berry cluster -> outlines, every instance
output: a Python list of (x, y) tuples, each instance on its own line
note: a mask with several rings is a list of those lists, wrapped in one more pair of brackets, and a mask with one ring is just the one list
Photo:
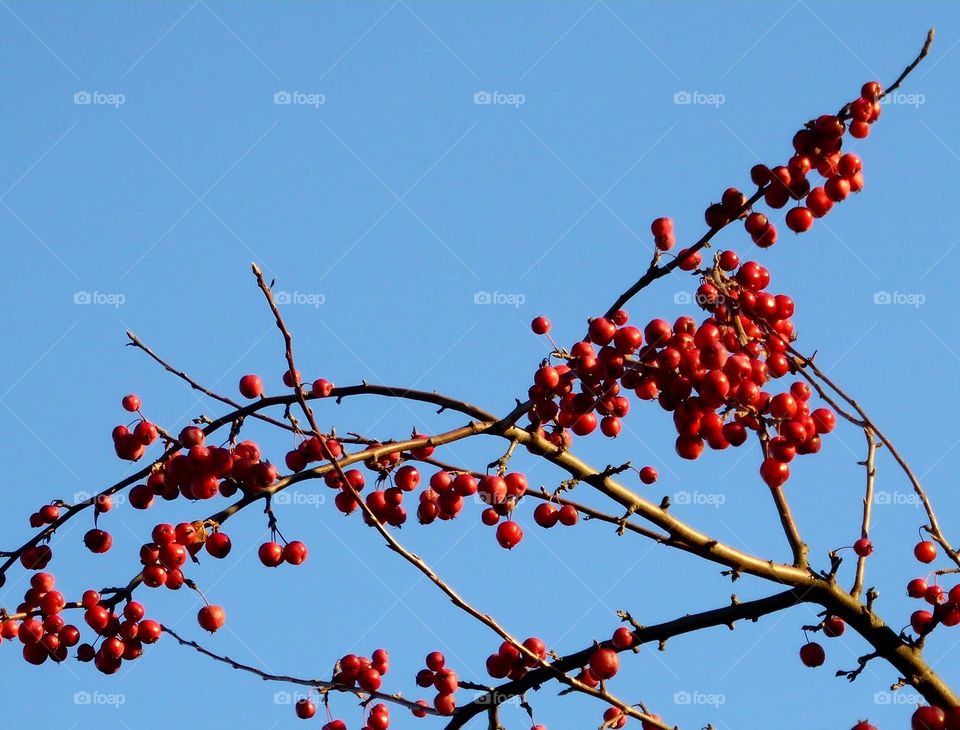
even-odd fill
[[(755, 261), (741, 264), (735, 254), (727, 250), (718, 256), (715, 267), (705, 273), (697, 299), (712, 315), (698, 325), (692, 317), (682, 316), (671, 325), (663, 319), (650, 320), (642, 330), (629, 324), (627, 312), (617, 311), (610, 320), (602, 316), (590, 321), (587, 338), (575, 344), (562, 365), (541, 364), (528, 393), (533, 405), (529, 418), (538, 428), (551, 421), (555, 426), (548, 438), (559, 446), (569, 443), (568, 430), (579, 437), (592, 433), (598, 426), (605, 435), (616, 438), (631, 404), (625, 393), (631, 391), (641, 400), (657, 400), (662, 409), (672, 412), (677, 435), (676, 452), (684, 459), (698, 459), (706, 445), (718, 450), (744, 444), (750, 431), (758, 434), (766, 452), (759, 472), (769, 487), (779, 487), (789, 479), (789, 464), (796, 455), (818, 453), (822, 435), (833, 430), (836, 416), (827, 408), (810, 409), (810, 388), (803, 382), (794, 382), (787, 391), (777, 393), (762, 389), (792, 369), (785, 350), (793, 333), (793, 300), (785, 295), (769, 293), (770, 273)], [(640, 476), (646, 484), (656, 480), (656, 471), (646, 466)]]
[(389, 671), (389, 656), (387, 651), (381, 648), (374, 651), (371, 658), (349, 654), (345, 655), (338, 661), (336, 671), (334, 675), (334, 681), (348, 687), (357, 687), (366, 692), (373, 692), (378, 691), (382, 683), (382, 676)]
[(416, 684), (423, 689), (435, 688), (437, 692), (434, 698), (433, 708), (440, 714), (446, 716), (452, 715), (456, 707), (456, 700), (455, 695), (460, 686), (458, 677), (455, 671), (447, 667), (444, 655), (437, 650), (427, 655), (425, 662), (425, 668), (419, 671), (416, 676)]
[(524, 534), (519, 524), (510, 519), (500, 520), (510, 515), (526, 492), (528, 485), (526, 477), (523, 473), (517, 472), (476, 477), (468, 472), (454, 473), (439, 470), (430, 477), (429, 488), (421, 492), (418, 516), (422, 524), (429, 524), (438, 518), (444, 520), (452, 519), (461, 511), (464, 497), (478, 496), (480, 503), (488, 506), (481, 512), (481, 521), (488, 526), (497, 525), (496, 538), (499, 544), (506, 549), (511, 549), (521, 542)]
[[(500, 646), (497, 652), (489, 656), (486, 661), (486, 668), (489, 675), (496, 679), (508, 678), (514, 680), (522, 678), (529, 668), (537, 667), (539, 663), (531, 657), (524, 655), (515, 645), (505, 641)], [(529, 637), (523, 642), (523, 646), (534, 655), (542, 660), (546, 658), (547, 654), (545, 643), (537, 637)]]
[[(804, 201), (805, 205), (798, 205), (788, 211), (785, 220), (787, 227), (798, 233), (807, 231), (812, 227), (814, 219), (828, 215), (834, 204), (863, 189), (862, 162), (856, 154), (841, 152), (843, 134), (848, 132), (854, 139), (868, 136), (870, 125), (880, 117), (882, 87), (878, 82), (872, 81), (863, 85), (860, 97), (846, 106), (840, 115), (822, 115), (797, 132), (793, 138), (794, 154), (785, 165), (769, 168), (763, 164), (751, 168), (751, 181), (764, 188), (764, 202), (773, 209), (783, 208), (791, 200)], [(745, 228), (759, 247), (768, 247), (776, 243), (776, 231), (761, 213), (751, 213), (745, 220)], [(824, 179), (823, 185), (812, 187), (807, 175), (814, 170)]]
[(40, 665), (49, 659), (58, 663), (66, 660), (69, 648), (77, 646), (77, 659), (82, 662), (93, 662), (97, 669), (105, 674), (117, 673), (123, 660), (135, 660), (143, 654), (143, 645), (157, 642), (162, 632), (159, 622), (144, 618), (145, 610), (142, 604), (129, 600), (119, 615), (115, 612), (112, 600), (103, 600), (98, 592), (91, 590), (84, 591), (78, 607), (84, 609), (83, 619), (96, 636), (94, 643), (80, 643), (81, 633), (77, 626), (67, 623), (61, 614), (68, 606), (64, 595), (54, 587), (56, 578), (50, 573), (39, 572), (31, 576), (30, 587), (24, 594), (24, 600), (18, 608), (18, 613), (28, 615), (21, 621), (7, 618), (0, 625), (0, 640), (19, 638), (24, 659), (31, 664)]

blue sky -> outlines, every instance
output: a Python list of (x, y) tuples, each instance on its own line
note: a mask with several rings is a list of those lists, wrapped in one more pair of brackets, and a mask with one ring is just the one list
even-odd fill
[[(832, 4), (815, 2), (647, 4), (610, 2), (438, 3), (434, 2), (73, 4), (0, 2), (4, 153), (0, 158), (0, 235), (4, 253), (0, 433), (8, 454), (2, 548), (27, 537), (26, 516), (44, 502), (102, 488), (130, 471), (113, 456), (109, 437), (124, 393), (139, 392), (149, 417), (172, 428), (197, 415), (222, 413), (124, 344), (126, 328), (203, 383), (233, 395), (240, 374), (259, 371), (275, 393), (283, 367), (279, 338), (248, 270), (255, 260), (290, 298), (285, 308), (304, 376), (436, 388), (502, 413), (523, 393), (546, 345), (527, 330), (532, 316), (549, 315), (559, 338), (569, 342), (638, 275), (649, 259), (649, 220), (672, 216), (681, 241), (700, 237), (703, 208), (731, 184), (746, 188), (751, 164), (784, 162), (797, 125), (853, 98), (866, 80), (890, 81), (913, 58), (929, 25), (938, 27), (934, 51), (855, 150), (863, 156), (866, 189), (800, 238), (786, 233), (771, 251), (754, 250), (736, 226), (716, 239), (771, 267), (774, 289), (795, 296), (800, 346), (853, 391), (919, 472), (948, 528), (960, 514), (955, 496), (957, 335), (954, 273), (960, 259), (955, 213), (960, 144), (955, 91), (960, 65), (960, 11), (951, 3)], [(228, 629), (205, 641), (211, 648), (276, 672), (322, 677), (341, 654), (386, 646), (393, 658), (387, 685), (419, 698), (411, 681), (427, 650), (442, 649), (460, 675), (477, 677), (497, 638), (462, 615), (356, 519), (345, 520), (306, 486), (278, 513), (285, 535), (307, 541), (312, 556), (300, 569), (264, 570), (254, 554), (267, 529), (261, 513), (245, 513), (229, 526), (237, 547), (227, 563), (201, 565), (192, 576), (228, 612)], [(517, 636), (538, 635), (563, 654), (610, 634), (620, 608), (649, 623), (775, 590), (747, 578), (733, 587), (713, 568), (595, 524), (536, 531), (508, 555), (472, 512), (452, 524), (403, 528), (400, 537)], [(832, 675), (867, 650), (855, 636), (829, 641), (824, 669), (805, 670), (795, 656), (813, 609), (802, 607), (759, 623), (672, 640), (663, 654), (648, 646), (626, 664), (613, 689), (684, 727), (749, 728), (773, 716), (782, 728), (838, 728), (867, 716), (881, 727), (903, 727), (916, 695), (885, 693), (898, 676), (875, 662), (852, 687)], [(164, 641), (117, 677), (106, 678), (84, 665), (26, 667), (12, 645), (0, 646), (3, 711), (68, 728), (161, 728), (200, 717), (210, 727), (295, 727), (292, 709), (276, 703), (274, 688)], [(637, 403), (618, 441), (592, 436), (577, 447), (595, 465), (629, 460), (658, 467), (662, 480), (645, 495), (694, 495), (677, 513), (735, 546), (783, 560), (787, 553), (750, 446), (678, 464), (667, 415)], [(863, 435), (843, 428), (826, 440), (821, 456), (798, 462), (787, 491), (816, 558), (858, 536)], [(905, 481), (881, 453), (872, 560), (867, 582), (881, 589), (880, 611), (899, 629), (913, 609), (902, 588), (918, 572), (910, 552), (922, 520)], [(116, 537), (112, 553), (100, 558), (78, 550), (88, 518), (66, 527), (55, 539), (59, 580), (71, 592), (123, 582), (137, 569), (136, 550), (156, 521), (206, 515), (181, 503), (143, 514), (122, 508), (103, 520)], [(361, 399), (317, 409), (322, 426), (386, 437), (456, 426), (456, 416)], [(546, 689), (532, 699), (539, 721), (553, 729), (597, 726), (602, 707)], [(689, 314), (690, 279), (677, 275), (656, 283), (629, 307), (636, 320)], [(151, 614), (197, 638), (195, 595), (163, 591), (147, 595)], [(501, 454), (501, 443), (488, 440), (443, 450), (447, 459), (479, 467)], [(947, 633), (928, 642), (931, 662), (955, 683), (956, 638)], [(554, 488), (563, 475), (518, 457), (533, 482)], [(252, 426), (249, 430), (280, 458), (289, 439)], [(337, 697), (335, 713), (359, 728), (359, 712), (348, 698)], [(16, 605), (23, 574), (13, 572), (0, 604)], [(530, 725), (515, 706), (502, 717), (511, 729)]]

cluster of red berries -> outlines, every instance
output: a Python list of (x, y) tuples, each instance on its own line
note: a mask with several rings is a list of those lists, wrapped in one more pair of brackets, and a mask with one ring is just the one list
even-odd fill
[[(496, 537), (499, 544), (506, 549), (511, 549), (521, 542), (524, 534), (519, 524), (509, 519), (501, 520), (511, 514), (517, 503), (526, 493), (528, 483), (524, 473), (516, 472), (476, 477), (466, 471), (456, 474), (446, 471), (438, 471), (431, 476), (428, 488), (421, 493), (418, 517), (422, 524), (430, 524), (436, 519), (447, 520), (456, 517), (462, 509), (464, 498), (476, 495), (481, 503), (488, 506), (481, 512), (481, 521), (488, 526), (497, 526)], [(398, 471), (408, 468), (415, 471), (412, 466), (407, 466)]]
[(269, 541), (261, 544), (258, 550), (258, 558), (265, 567), (277, 567), (282, 564), (300, 565), (307, 559), (308, 549), (302, 541), (294, 540), (282, 545), (275, 541)]
[(459, 680), (455, 671), (447, 667), (444, 655), (437, 650), (427, 655), (425, 662), (425, 668), (419, 671), (416, 676), (416, 684), (423, 689), (433, 688), (437, 691), (433, 705), (435, 710), (440, 714), (446, 716), (452, 715), (456, 708), (456, 700), (455, 695), (459, 687)]
[(29, 519), (29, 523), (32, 528), (39, 528), (45, 525), (52, 525), (61, 517), (60, 506), (56, 503), (50, 503), (42, 506), (35, 512), (30, 515)]
[[(82, 662), (93, 662), (98, 670), (106, 674), (116, 673), (124, 660), (135, 660), (143, 654), (143, 644), (152, 644), (160, 638), (162, 631), (160, 624), (152, 619), (144, 619), (145, 607), (134, 601), (128, 601), (119, 616), (108, 603), (102, 601), (99, 593), (92, 590), (84, 591), (80, 602), (85, 622), (98, 638), (94, 643), (80, 643), (81, 633), (77, 626), (66, 623), (61, 613), (68, 605), (64, 595), (54, 587), (55, 579), (51, 573), (37, 572), (31, 578), (30, 585), (17, 612), (29, 615), (23, 620), (6, 619), (0, 623), (0, 640), (17, 638), (23, 646), (22, 653), (25, 660), (34, 665), (41, 665), (48, 659), (58, 663), (67, 658), (69, 648), (77, 646), (77, 659)], [(98, 648), (94, 645), (102, 640)]]
[[(921, 610), (914, 611), (910, 618), (911, 627), (918, 636), (924, 636), (932, 631), (938, 625), (952, 627), (960, 624), (960, 584), (954, 586), (947, 591), (936, 582), (930, 583), (924, 578), (916, 577), (907, 583), (907, 593), (909, 597), (924, 600), (933, 607), (933, 611)], [(923, 564), (933, 563), (937, 556), (937, 547), (932, 541), (922, 540), (914, 547), (914, 557)]]
[[(241, 377), (238, 388), (241, 395), (249, 399), (255, 399), (263, 396), (263, 382), (260, 376), (256, 374), (248, 374)], [(313, 380), (309, 392), (311, 396), (319, 398), (330, 396), (334, 388), (334, 384), (324, 378)], [(292, 373), (288, 370), (283, 374), (282, 378), (284, 385), (290, 388), (298, 387), (301, 383), (299, 370)]]
[(141, 400), (137, 395), (129, 394), (122, 399), (122, 409), (132, 413), (138, 413), (141, 417), (131, 433), (127, 425), (117, 425), (112, 432), (115, 451), (118, 457), (125, 460), (135, 461), (142, 457), (146, 447), (154, 443), (158, 437), (158, 431), (155, 425), (150, 422), (140, 414)]
[(181, 569), (191, 556), (195, 556), (204, 545), (205, 537), (205, 529), (202, 523), (184, 523), (175, 526), (167, 523), (156, 524), (151, 534), (152, 541), (141, 545), (139, 556), (142, 565), (141, 578), (144, 585), (151, 588), (165, 586), (171, 590), (177, 590), (183, 586), (185, 578)]
[[(389, 671), (389, 657), (386, 649), (377, 649), (370, 658), (347, 654), (338, 661), (333, 679), (337, 683), (344, 686), (354, 688), (370, 693), (378, 691), (382, 683), (382, 676)], [(389, 707), (381, 702), (370, 708), (363, 730), (387, 730), (389, 726)], [(310, 719), (316, 714), (316, 706), (309, 696), (297, 701), (294, 706), (296, 717), (303, 719)], [(347, 725), (343, 720), (331, 719), (322, 726), (322, 730), (347, 730)]]
[(370, 658), (349, 654), (345, 655), (338, 661), (333, 680), (339, 684), (349, 687), (357, 687), (366, 692), (376, 692), (381, 688), (382, 678), (389, 670), (389, 656), (387, 651), (381, 648), (374, 651)]
[[(684, 459), (697, 459), (706, 445), (718, 450), (743, 445), (750, 429), (760, 435), (766, 447), (760, 474), (769, 487), (779, 487), (789, 479), (789, 463), (796, 455), (816, 453), (821, 449), (821, 435), (833, 430), (836, 418), (831, 410), (809, 408), (810, 387), (796, 381), (787, 392), (771, 393), (761, 389), (771, 380), (785, 376), (792, 368), (785, 351), (793, 332), (793, 300), (765, 291), (771, 280), (768, 270), (753, 261), (742, 264), (732, 251), (724, 251), (698, 290), (698, 302), (712, 314), (699, 325), (690, 316), (679, 317), (672, 326), (663, 319), (653, 319), (641, 330), (628, 324), (628, 313), (619, 310), (610, 318), (600, 317), (590, 321), (587, 337), (574, 345), (565, 364), (541, 364), (528, 391), (533, 406), (528, 417), (538, 428), (552, 421), (556, 426), (548, 438), (559, 446), (568, 444), (567, 428), (579, 437), (593, 432), (599, 423), (602, 433), (614, 438), (621, 430), (620, 419), (628, 413), (631, 401), (622, 393), (632, 390), (641, 400), (656, 400), (664, 410), (671, 411), (677, 432), (676, 451)], [(655, 469), (640, 474), (644, 482), (656, 480)]]
[[(504, 641), (500, 646), (497, 652), (489, 656), (486, 661), (486, 669), (489, 675), (496, 679), (508, 678), (513, 681), (522, 678), (526, 673), (528, 669), (539, 666), (539, 662), (531, 657), (526, 655), (510, 642)], [(542, 660), (546, 658), (547, 652), (545, 643), (539, 637), (529, 637), (522, 642), (523, 646), (532, 654)]]
[[(806, 666), (813, 668), (821, 666), (825, 661), (825, 651), (819, 643), (815, 642), (808, 642), (800, 648), (799, 655), (802, 663)], [(846, 625), (842, 618), (835, 616), (828, 616), (821, 622), (820, 628), (825, 636), (829, 638), (835, 638), (843, 635), (845, 631)]]
[(30, 587), (25, 591), (23, 601), (18, 609), (18, 613), (36, 613), (40, 618), (30, 617), (21, 622), (9, 618), (0, 623), (0, 640), (18, 638), (23, 646), (22, 653), (27, 662), (38, 665), (50, 658), (57, 662), (65, 661), (68, 649), (79, 643), (80, 633), (76, 626), (67, 624), (60, 614), (67, 604), (63, 594), (54, 587), (55, 577), (48, 573), (35, 573), (31, 578)]
[(546, 529), (552, 528), (558, 523), (565, 526), (572, 526), (577, 524), (579, 520), (579, 514), (576, 508), (570, 504), (566, 504), (559, 507), (550, 502), (544, 502), (536, 507), (533, 514), (534, 520), (538, 525)]
[[(799, 233), (810, 229), (815, 218), (826, 216), (836, 203), (863, 189), (862, 162), (856, 154), (841, 152), (843, 134), (849, 132), (853, 138), (863, 138), (869, 134), (869, 126), (879, 118), (881, 110), (880, 99), (882, 88), (877, 81), (863, 84), (860, 97), (845, 108), (851, 120), (847, 125), (841, 115), (822, 115), (797, 132), (793, 138), (794, 154), (785, 165), (769, 168), (763, 164), (751, 168), (751, 180), (759, 186), (767, 186), (763, 196), (766, 204), (775, 209), (783, 208), (791, 200), (804, 201), (805, 205), (798, 205), (787, 212), (785, 223), (793, 231)], [(754, 212), (746, 216), (745, 228), (759, 247), (768, 247), (776, 243), (776, 230), (763, 214)], [(716, 205), (707, 210), (707, 222), (713, 227), (726, 224), (730, 218), (728, 205), (720, 205), (712, 222), (710, 212)], [(807, 176), (814, 169), (825, 180), (823, 185), (812, 188)], [(734, 199), (740, 193), (732, 189), (724, 193)], [(728, 216), (726, 221), (719, 219), (724, 215)]]

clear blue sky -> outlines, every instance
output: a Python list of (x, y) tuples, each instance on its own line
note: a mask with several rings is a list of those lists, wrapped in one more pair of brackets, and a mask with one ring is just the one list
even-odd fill
[[(1, 547), (10, 548), (29, 534), (25, 517), (46, 500), (101, 488), (128, 473), (112, 454), (109, 432), (122, 418), (120, 396), (137, 391), (149, 416), (171, 428), (200, 413), (220, 414), (123, 342), (126, 328), (203, 382), (231, 393), (243, 372), (259, 371), (275, 393), (283, 366), (277, 333), (248, 272), (255, 259), (292, 299), (286, 309), (304, 374), (346, 384), (367, 380), (446, 391), (500, 412), (522, 395), (545, 344), (526, 329), (532, 316), (546, 313), (566, 342), (638, 275), (649, 259), (649, 220), (672, 215), (681, 241), (700, 237), (703, 208), (730, 185), (747, 186), (751, 164), (783, 162), (797, 124), (853, 98), (865, 80), (890, 81), (914, 55), (931, 24), (939, 31), (933, 53), (867, 139), (854, 145), (864, 158), (866, 189), (799, 240), (786, 232), (770, 251), (749, 250), (739, 229), (718, 238), (772, 267), (775, 289), (795, 296), (800, 343), (857, 395), (921, 473), (949, 530), (960, 514), (956, 491), (956, 271), (960, 258), (955, 220), (960, 147), (956, 90), (960, 64), (960, 13), (953, 3), (485, 3), (389, 2), (304, 4), (202, 3), (34, 3), (0, 2), (4, 153), (0, 158), (0, 234), (4, 255), (0, 429), (7, 465)], [(255, 558), (266, 524), (252, 509), (228, 525), (237, 547), (226, 564), (203, 564), (192, 576), (228, 613), (228, 629), (206, 640), (211, 648), (277, 672), (323, 677), (340, 654), (386, 646), (394, 657), (386, 685), (419, 698), (411, 680), (426, 651), (441, 648), (462, 676), (475, 676), (498, 641), (465, 618), (356, 520), (344, 520), (331, 506), (278, 506), (284, 533), (307, 541), (312, 557), (299, 569), (264, 570)], [(517, 635), (538, 634), (562, 654), (611, 633), (620, 608), (647, 624), (726, 603), (733, 588), (717, 569), (592, 524), (545, 533), (531, 528), (513, 555), (501, 550), (473, 512), (452, 524), (402, 529), (401, 538)], [(613, 688), (686, 728), (717, 727), (846, 728), (865, 715), (882, 727), (903, 727), (911, 707), (882, 693), (898, 676), (877, 662), (852, 686), (832, 675), (867, 650), (855, 636), (829, 641), (827, 666), (807, 671), (796, 658), (810, 607), (783, 616), (671, 641), (664, 655), (649, 647), (629, 660)], [(273, 703), (277, 689), (163, 641), (115, 678), (81, 665), (26, 667), (12, 645), (0, 646), (3, 716), (68, 728), (162, 728), (201, 721), (211, 728), (295, 728), (292, 709)], [(760, 554), (787, 557), (751, 447), (677, 464), (667, 415), (638, 403), (617, 443), (591, 436), (579, 448), (597, 466), (627, 458), (661, 470), (652, 498), (687, 491), (722, 506), (689, 505), (675, 510), (717, 537)], [(787, 491), (816, 558), (858, 536), (863, 435), (844, 429), (826, 440), (822, 456), (798, 462)], [(71, 523), (55, 540), (57, 574), (69, 592), (123, 582), (137, 569), (136, 551), (156, 520), (203, 516), (210, 507), (179, 504), (144, 514), (122, 509), (106, 517), (116, 545), (104, 558), (77, 551), (88, 518)], [(882, 456), (878, 487), (893, 503), (876, 508), (870, 583), (881, 588), (880, 610), (899, 628), (912, 610), (902, 587), (917, 572), (910, 553), (922, 512), (902, 499), (909, 487)], [(457, 417), (367, 400), (319, 408), (321, 424), (385, 437), (455, 426)], [(597, 726), (602, 707), (547, 690), (532, 698), (538, 719), (553, 730)], [(162, 591), (146, 595), (151, 614), (197, 638), (195, 595)], [(650, 288), (630, 309), (637, 320), (692, 311), (673, 299), (691, 284), (677, 275)], [(935, 636), (927, 651), (935, 666), (957, 682), (955, 635)], [(444, 457), (478, 467), (500, 454), (500, 442), (445, 449)], [(75, 705), (75, 692), (123, 693), (121, 708)], [(0, 603), (15, 606), (23, 589), (22, 573), (12, 573)], [(359, 713), (348, 698), (336, 697), (335, 713), (359, 728)], [(560, 474), (526, 464), (532, 482), (556, 487)], [(733, 587), (742, 599), (773, 590), (747, 578)], [(874, 304), (877, 291), (913, 295), (915, 304)], [(251, 427), (279, 459), (288, 439)], [(474, 304), (477, 291), (511, 295), (513, 304)], [(502, 717), (511, 729), (529, 726), (515, 706)], [(674, 104), (682, 91), (716, 103)], [(414, 722), (395, 710), (397, 728)]]

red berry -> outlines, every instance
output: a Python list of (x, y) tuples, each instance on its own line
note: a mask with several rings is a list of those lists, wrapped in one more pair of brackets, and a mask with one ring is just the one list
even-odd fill
[(919, 562), (927, 564), (933, 562), (937, 556), (937, 549), (935, 544), (931, 541), (926, 540), (918, 543), (914, 549), (914, 555)]
[(566, 504), (561, 507), (558, 514), (558, 521), (565, 526), (572, 526), (578, 523), (579, 517), (576, 507), (570, 504)]
[(303, 719), (310, 719), (315, 715), (316, 707), (313, 702), (306, 698), (300, 698), (295, 705), (295, 711), (298, 718)]
[(325, 379), (320, 378), (315, 380), (312, 384), (311, 388), (311, 392), (314, 397), (322, 398), (330, 396), (334, 388), (334, 384)]
[(261, 544), (258, 552), (258, 556), (263, 565), (270, 567), (278, 567), (284, 560), (284, 549), (279, 543), (272, 541)]
[(767, 485), (772, 488), (776, 488), (781, 486), (789, 479), (790, 473), (788, 464), (773, 458), (767, 458), (761, 463), (760, 472), (762, 478)]
[(801, 647), (799, 654), (803, 664), (809, 667), (817, 667), (822, 665), (825, 660), (825, 653), (821, 645), (815, 642), (810, 642)]
[(946, 724), (946, 715), (942, 709), (930, 706), (924, 706), (918, 708), (911, 717), (911, 730), (945, 730)]
[(826, 636), (833, 638), (841, 636), (845, 630), (845, 622), (840, 617), (834, 616), (828, 616), (823, 623), (823, 631)]
[(873, 553), (873, 546), (870, 540), (866, 538), (859, 538), (853, 545), (854, 552), (861, 557), (867, 557)]
[(556, 525), (559, 518), (559, 510), (552, 503), (544, 502), (537, 506), (534, 510), (534, 521), (541, 527), (549, 529)]
[(640, 480), (645, 484), (649, 485), (655, 483), (658, 478), (658, 472), (653, 466), (645, 466), (639, 471)]
[(128, 394), (122, 400), (122, 407), (129, 412), (135, 412), (139, 410), (141, 406), (141, 400), (136, 394)]
[(492, 526), (498, 523), (500, 519), (500, 515), (495, 508), (490, 507), (484, 510), (481, 515), (482, 523), (488, 526)]
[(89, 550), (94, 553), (105, 553), (112, 547), (112, 538), (109, 533), (99, 529), (91, 529), (85, 535), (83, 539), (84, 543)]
[(263, 391), (263, 386), (262, 379), (257, 374), (247, 374), (242, 377), (239, 382), (239, 391), (245, 398), (252, 399), (260, 397)]
[(913, 629), (918, 635), (923, 635), (927, 633), (932, 629), (933, 623), (933, 615), (930, 611), (922, 610), (917, 610), (911, 614), (910, 622)]
[(378, 690), (382, 683), (381, 673), (375, 669), (371, 667), (363, 670), (357, 675), (357, 682), (361, 689), (367, 692), (374, 692)]
[(282, 548), (282, 556), (284, 561), (292, 565), (301, 565), (307, 558), (308, 551), (306, 546), (303, 542), (294, 540), (288, 543)]
[(225, 622), (225, 612), (220, 606), (214, 605), (207, 605), (200, 609), (198, 613), (198, 622), (201, 627), (207, 631), (214, 632), (221, 628)]
[(651, 231), (654, 236), (657, 237), (673, 232), (673, 221), (668, 217), (661, 217), (654, 220), (651, 224)]
[(587, 330), (591, 341), (598, 345), (606, 345), (610, 343), (616, 333), (617, 329), (613, 322), (604, 317), (592, 319)]
[(420, 475), (418, 470), (413, 465), (404, 465), (398, 469), (394, 476), (395, 485), (404, 491), (412, 491), (417, 487), (420, 481)]
[(434, 686), (440, 694), (451, 695), (458, 690), (459, 684), (457, 674), (452, 670), (448, 668), (443, 668), (436, 672), (434, 682)]
[(187, 426), (179, 433), (179, 443), (185, 448), (189, 449), (194, 446), (199, 446), (203, 444), (205, 436), (202, 430), (196, 426)]
[(619, 658), (616, 652), (612, 649), (600, 647), (594, 650), (590, 657), (589, 662), (590, 671), (600, 680), (604, 680), (609, 679), (616, 675), (619, 669)]
[(864, 84), (861, 89), (861, 97), (870, 101), (873, 102), (877, 101), (882, 93), (883, 89), (881, 84), (877, 81), (871, 81)]
[(523, 532), (519, 524), (513, 521), (504, 521), (498, 527), (496, 533), (498, 543), (505, 549), (511, 549), (521, 542), (523, 536)]
[(632, 632), (626, 627), (619, 627), (614, 633), (612, 637), (612, 643), (616, 648), (624, 650), (633, 646), (634, 642), (634, 637)]
[(538, 316), (531, 322), (531, 329), (535, 334), (542, 335), (547, 334), (550, 330), (551, 324), (549, 320), (542, 316)]

